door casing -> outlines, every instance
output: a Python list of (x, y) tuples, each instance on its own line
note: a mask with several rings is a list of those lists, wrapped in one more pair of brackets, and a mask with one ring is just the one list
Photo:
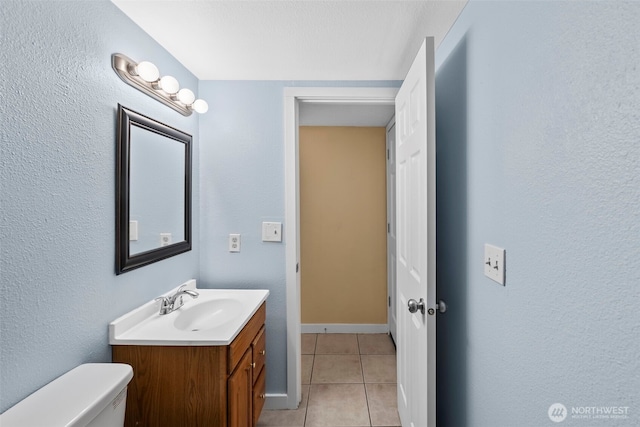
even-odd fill
[(396, 184), (395, 157), (396, 157), (395, 114), (386, 127), (386, 145), (387, 153), (386, 168), (387, 202), (387, 268), (388, 320), (389, 332), (394, 342), (397, 342), (397, 315), (396, 292), (397, 288), (396, 279), (396, 211), (395, 198), (396, 192), (395, 188)]
[(301, 331), (299, 262), (300, 258), (299, 211), (299, 173), (298, 142), (299, 102), (309, 102), (358, 105), (394, 105), (398, 88), (357, 88), (315, 87), (311, 88), (291, 87), (284, 89), (284, 127), (285, 149), (285, 241), (286, 294), (287, 354), (287, 390), (286, 394), (268, 394), (265, 409), (296, 409), (301, 399)]

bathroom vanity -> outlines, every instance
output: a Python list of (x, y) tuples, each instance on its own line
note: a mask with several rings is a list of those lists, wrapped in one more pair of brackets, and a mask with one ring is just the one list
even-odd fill
[[(266, 353), (265, 328), (267, 291), (195, 290), (201, 294), (198, 299), (186, 302), (183, 307), (167, 315), (138, 316), (137, 322), (123, 320), (126, 315), (110, 324), (110, 338), (114, 362), (130, 364), (133, 368), (134, 376), (129, 386), (126, 409), (125, 426), (207, 426), (252, 427), (256, 425), (264, 404), (265, 396)], [(226, 311), (221, 305), (231, 304), (235, 309)], [(239, 308), (230, 300), (243, 300)]]

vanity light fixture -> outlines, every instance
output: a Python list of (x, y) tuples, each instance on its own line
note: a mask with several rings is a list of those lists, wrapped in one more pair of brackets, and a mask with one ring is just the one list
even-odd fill
[(195, 94), (190, 90), (186, 88), (183, 88), (178, 91), (177, 95), (177, 99), (181, 102), (186, 105), (192, 105), (195, 100)]
[(192, 110), (202, 114), (208, 111), (208, 104), (203, 99), (196, 99), (195, 94), (190, 90), (186, 88), (180, 89), (178, 80), (171, 76), (165, 76), (161, 77), (158, 69), (153, 63), (146, 61), (137, 63), (124, 55), (116, 53), (112, 55), (112, 66), (114, 70), (120, 77), (123, 81), (186, 116), (192, 115)]
[(163, 90), (170, 95), (176, 94), (179, 90), (179, 82), (173, 77), (168, 75), (161, 78), (154, 84), (154, 88)]

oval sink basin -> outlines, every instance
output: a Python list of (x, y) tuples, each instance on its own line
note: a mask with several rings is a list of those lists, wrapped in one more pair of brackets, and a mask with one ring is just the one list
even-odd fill
[[(194, 279), (184, 283), (188, 288), (199, 293), (198, 298), (185, 297), (184, 305), (169, 314), (160, 314), (160, 302), (156, 298), (112, 321), (109, 325), (109, 343), (113, 345), (198, 346), (218, 346), (229, 345), (253, 315), (267, 299), (270, 291), (257, 289), (197, 289)], [(164, 295), (170, 295), (176, 292), (179, 288), (175, 288)]]
[(177, 329), (185, 331), (204, 331), (215, 328), (218, 328), (236, 319), (241, 312), (242, 305), (239, 300), (228, 298), (220, 298), (222, 299), (209, 300), (200, 302), (196, 301), (191, 302), (180, 309), (174, 321), (174, 325)]

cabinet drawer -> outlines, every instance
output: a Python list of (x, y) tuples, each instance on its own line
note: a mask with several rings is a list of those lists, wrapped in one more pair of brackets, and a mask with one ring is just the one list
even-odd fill
[(255, 383), (262, 369), (265, 364), (266, 354), (266, 346), (265, 327), (263, 326), (258, 334), (255, 338), (251, 345), (252, 349), (253, 357), (253, 382)]
[(265, 385), (266, 367), (261, 370), (261, 371), (256, 382), (255, 383), (253, 389), (253, 426), (257, 425), (259, 418), (265, 402)]
[(250, 346), (256, 335), (260, 330), (264, 324), (266, 319), (266, 306), (264, 302), (258, 310), (245, 326), (239, 334), (229, 346), (228, 369), (228, 374), (231, 374), (239, 361)]

